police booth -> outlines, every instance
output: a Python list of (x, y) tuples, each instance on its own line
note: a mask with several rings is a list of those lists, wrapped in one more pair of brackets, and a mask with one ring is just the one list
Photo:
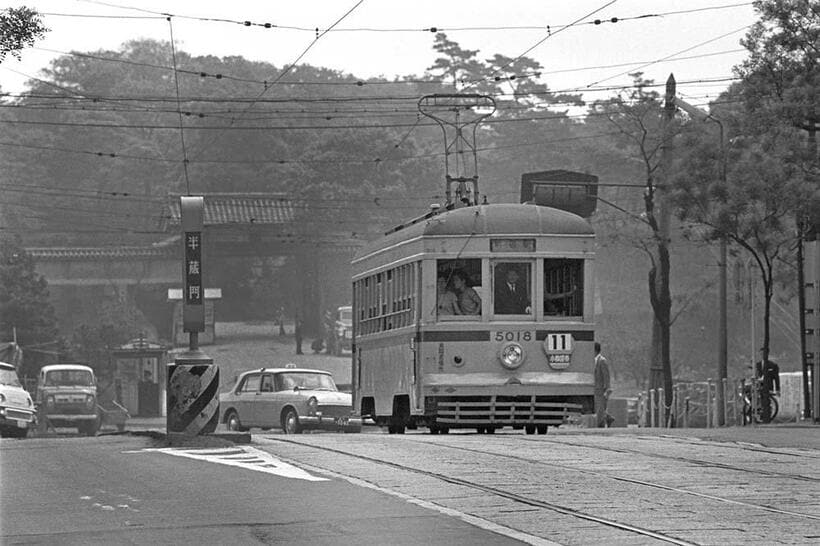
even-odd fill
[(148, 340), (141, 336), (113, 350), (112, 354), (114, 361), (114, 387), (117, 401), (127, 409), (131, 416), (156, 417), (164, 415), (165, 386), (165, 366), (168, 356), (168, 347)]

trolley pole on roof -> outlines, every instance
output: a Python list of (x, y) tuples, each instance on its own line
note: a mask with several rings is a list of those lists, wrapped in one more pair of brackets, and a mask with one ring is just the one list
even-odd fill
[[(418, 103), (419, 112), (433, 120), (442, 128), (445, 150), (445, 207), (479, 205), (478, 166), (476, 144), (476, 131), (480, 122), (494, 113), (496, 108), (495, 101), (489, 96), (474, 94), (435, 94), (422, 97)], [(467, 160), (466, 155), (472, 155), (472, 161)], [(472, 128), (464, 134), (468, 127)]]

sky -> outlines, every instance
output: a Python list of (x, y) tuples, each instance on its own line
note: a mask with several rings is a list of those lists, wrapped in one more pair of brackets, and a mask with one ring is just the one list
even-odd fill
[[(286, 2), (277, 0), (109, 0), (12, 0), (6, 7), (28, 6), (40, 12), (50, 32), (17, 59), (9, 55), (0, 65), (0, 89), (6, 93), (24, 93), (26, 80), (39, 77), (52, 59), (72, 51), (85, 53), (118, 49), (127, 41), (144, 38), (169, 41), (172, 31), (176, 48), (192, 55), (241, 56), (249, 60), (268, 62), (279, 68), (295, 63), (329, 68), (360, 77), (422, 76), (438, 55), (433, 49), (434, 27), (466, 49), (478, 50), (478, 59), (487, 59), (498, 53), (513, 58), (526, 55), (543, 65), (541, 81), (555, 91), (582, 92), (588, 101), (615, 93), (598, 87), (630, 85), (629, 73), (638, 70), (661, 84), (674, 72), (680, 96), (693, 104), (704, 105), (725, 89), (733, 75), (732, 68), (747, 56), (739, 42), (757, 18), (751, 3), (737, 0), (550, 0), (303, 0)], [(171, 15), (170, 25), (163, 14)]]

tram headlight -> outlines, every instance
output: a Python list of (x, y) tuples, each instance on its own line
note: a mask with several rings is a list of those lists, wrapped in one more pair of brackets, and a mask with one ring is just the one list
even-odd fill
[(517, 343), (512, 342), (504, 345), (499, 352), (499, 358), (503, 366), (509, 369), (517, 369), (524, 361), (526, 356), (522, 347)]

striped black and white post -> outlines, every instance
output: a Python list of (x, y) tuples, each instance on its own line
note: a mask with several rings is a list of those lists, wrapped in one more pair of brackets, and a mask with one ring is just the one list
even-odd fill
[[(170, 440), (175, 435), (190, 437), (214, 432), (218, 424), (219, 414), (218, 389), (219, 385), (219, 368), (205, 360), (182, 360), (178, 357), (174, 363), (168, 366), (167, 413), (167, 432)], [(189, 352), (184, 355), (192, 356)]]
[(204, 197), (182, 196), (180, 200), (180, 220), (183, 244), (183, 330), (189, 333), (190, 339), (189, 350), (177, 356), (174, 363), (168, 366), (166, 403), (167, 407), (167, 437), (170, 444), (186, 438), (215, 432), (219, 417), (218, 389), (219, 385), (219, 371), (213, 360), (198, 349), (198, 333), (204, 330), (203, 247)]

